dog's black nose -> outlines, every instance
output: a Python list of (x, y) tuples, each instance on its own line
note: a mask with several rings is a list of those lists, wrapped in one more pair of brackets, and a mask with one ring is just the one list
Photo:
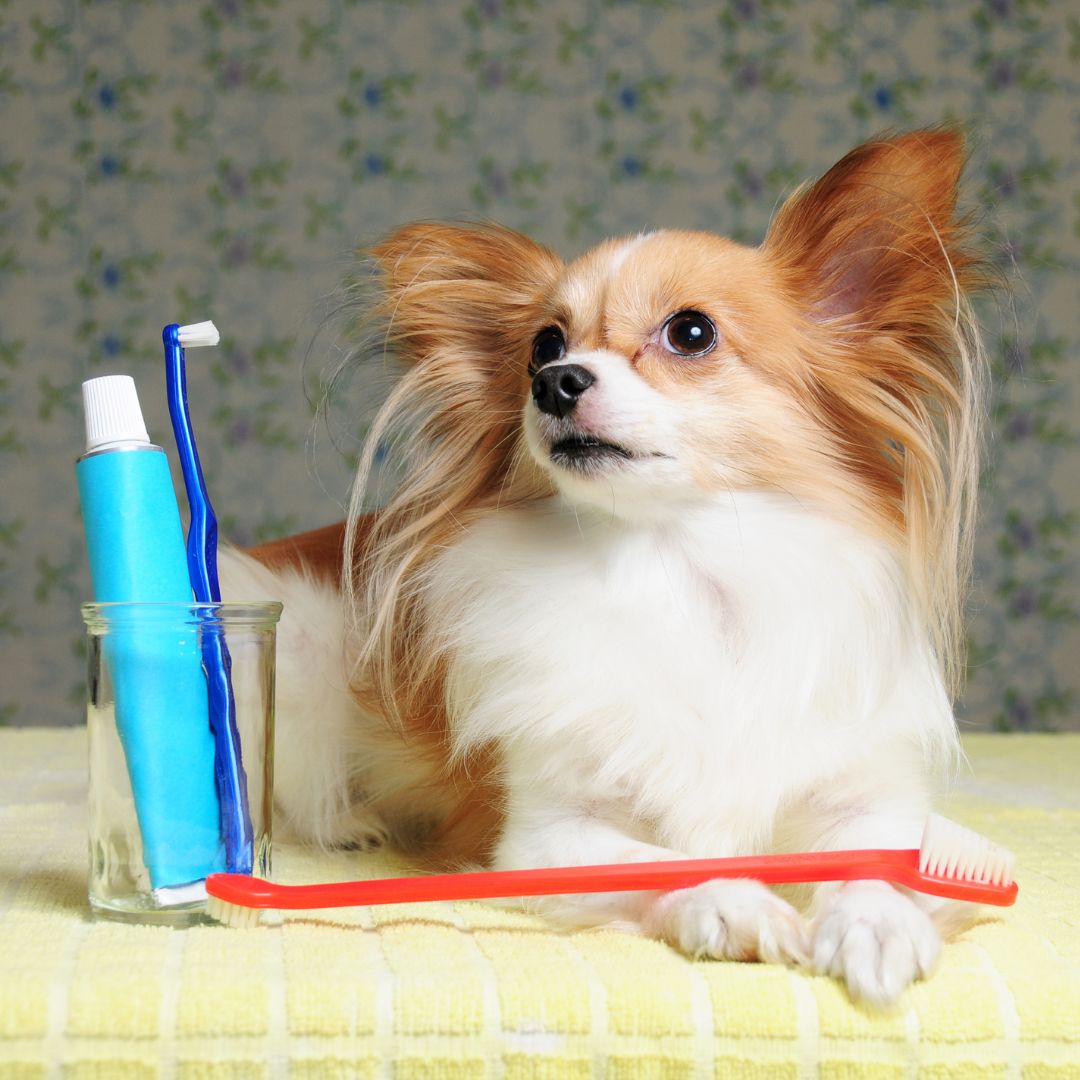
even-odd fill
[(543, 412), (561, 418), (567, 416), (573, 409), (582, 393), (595, 382), (595, 376), (581, 366), (572, 364), (546, 366), (534, 378), (532, 384), (532, 395), (537, 407)]

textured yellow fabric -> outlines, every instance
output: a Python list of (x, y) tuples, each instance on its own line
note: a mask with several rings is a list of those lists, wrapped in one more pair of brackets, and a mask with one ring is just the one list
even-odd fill
[[(411, 905), (292, 915), (279, 925), (243, 931), (207, 926), (181, 931), (89, 921), (85, 898), (85, 734), (80, 730), (0, 730), (0, 1080), (57, 1077), (100, 1080), (367, 1077), (400, 1080), (624, 1080), (717, 1077), (846, 1080), (877, 1078), (1064, 1080), (1080, 1076), (1080, 736), (974, 736), (965, 742), (973, 770), (948, 808), (949, 814), (1015, 849), (1019, 856), (1020, 902), (1005, 914), (987, 911), (981, 922), (948, 945), (934, 978), (910, 988), (893, 1014), (874, 1015), (854, 1007), (833, 981), (775, 967), (688, 961), (656, 942), (605, 931), (555, 934), (538, 918), (484, 904)], [(402, 873), (404, 864), (389, 855), (318, 855), (279, 844), (275, 854), (275, 875), (290, 882)]]

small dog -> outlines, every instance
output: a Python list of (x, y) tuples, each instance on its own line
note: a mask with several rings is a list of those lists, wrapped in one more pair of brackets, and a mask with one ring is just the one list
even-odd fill
[[(406, 844), (445, 864), (511, 868), (859, 847), (917, 847), (936, 786), (958, 755), (951, 701), (961, 668), (961, 615), (977, 489), (984, 360), (967, 297), (985, 278), (955, 208), (964, 142), (954, 130), (938, 129), (867, 142), (785, 202), (758, 249), (702, 232), (663, 230), (606, 242), (568, 264), (526, 237), (500, 227), (417, 224), (399, 229), (372, 251), (383, 294), (381, 340), (406, 369), (375, 422), (346, 523), (224, 558), (226, 595), (285, 600), (279, 640), (277, 798), (285, 822), (308, 840), (328, 845)], [(755, 881), (718, 881), (679, 891), (543, 898), (535, 908), (565, 925), (625, 925), (662, 939), (690, 956), (802, 964), (844, 979), (853, 998), (884, 1006), (933, 966), (954, 906), (871, 881), (815, 887), (794, 904)], [(406, 475), (383, 509), (359, 513), (376, 446), (398, 431), (408, 432)]]

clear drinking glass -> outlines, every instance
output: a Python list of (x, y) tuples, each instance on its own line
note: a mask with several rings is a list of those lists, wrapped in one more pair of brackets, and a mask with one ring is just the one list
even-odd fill
[[(209, 722), (207, 707), (193, 708), (192, 702), (206, 687), (202, 669), (204, 635), (221, 634), (231, 662), (231, 682), (254, 839), (253, 873), (264, 877), (270, 874), (276, 625), (283, 605), (276, 602), (200, 604), (199, 603), (85, 603), (81, 609), (88, 633), (89, 847), (89, 903), (94, 916), (117, 920), (183, 926), (207, 921), (205, 898), (189, 898), (186, 888), (167, 897), (155, 892), (144, 854), (141, 814), (157, 861), (189, 858), (192, 806), (203, 806), (200, 854), (212, 848), (215, 869), (224, 869), (224, 848), (217, 830), (216, 799), (206, 784), (214, 784), (202, 728), (191, 726)], [(182, 746), (193, 730), (202, 755), (195, 769)], [(137, 816), (132, 778), (143, 802)]]

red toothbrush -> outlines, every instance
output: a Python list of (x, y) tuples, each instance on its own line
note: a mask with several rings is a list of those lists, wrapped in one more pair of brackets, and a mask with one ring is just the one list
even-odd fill
[(1014, 903), (1019, 889), (1013, 879), (1014, 855), (975, 832), (939, 816), (928, 817), (919, 849), (870, 849), (716, 859), (681, 860), (428, 875), (309, 885), (280, 885), (243, 874), (211, 874), (206, 880), (209, 915), (236, 928), (258, 925), (260, 909), (293, 910), (428, 901), (479, 899), (616, 891), (672, 891), (720, 878), (750, 878), (767, 884), (881, 879), (927, 894), (1005, 907)]

